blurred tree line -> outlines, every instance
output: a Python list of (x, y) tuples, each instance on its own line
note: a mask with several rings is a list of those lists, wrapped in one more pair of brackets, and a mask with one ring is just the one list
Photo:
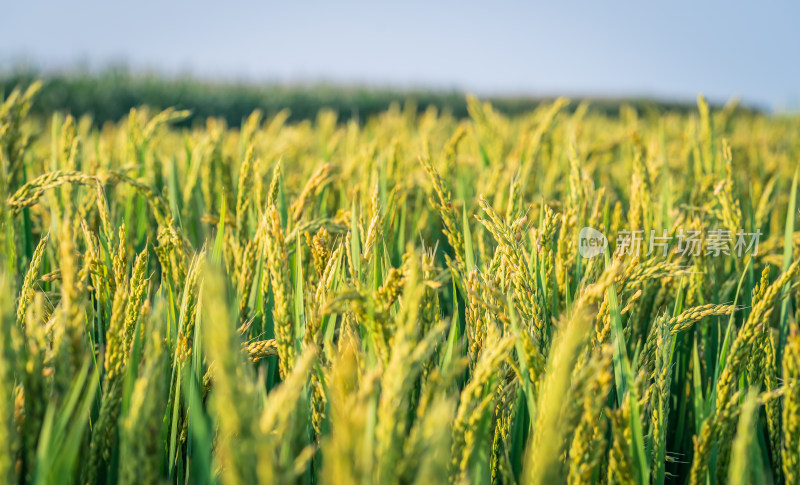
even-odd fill
[[(290, 110), (290, 121), (314, 118), (322, 107), (338, 112), (339, 121), (356, 118), (362, 120), (387, 109), (393, 103), (410, 104), (421, 111), (433, 106), (456, 117), (468, 117), (465, 93), (456, 91), (406, 90), (323, 84), (305, 85), (261, 84), (238, 82), (209, 82), (190, 77), (167, 77), (156, 74), (135, 74), (125, 69), (110, 69), (97, 73), (86, 72), (40, 73), (29, 69), (0, 73), (0, 99), (17, 86), (26, 86), (38, 78), (45, 82), (34, 106), (34, 112), (45, 115), (57, 111), (68, 112), (75, 116), (90, 115), (96, 124), (118, 120), (127, 115), (132, 107), (146, 105), (158, 110), (171, 106), (191, 110), (192, 116), (186, 123), (211, 116), (223, 118), (232, 126), (236, 126), (256, 108), (269, 115), (286, 108)], [(694, 103), (681, 103), (642, 99), (603, 99), (592, 99), (591, 108), (613, 116), (618, 114), (621, 106), (626, 103), (641, 112), (686, 111), (695, 109)], [(486, 98), (498, 112), (512, 115), (531, 110), (548, 98), (503, 96)], [(571, 108), (577, 107), (577, 101), (573, 101)]]

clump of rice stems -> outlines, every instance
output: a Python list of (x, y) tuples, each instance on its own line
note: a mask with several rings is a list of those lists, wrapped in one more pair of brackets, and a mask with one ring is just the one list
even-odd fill
[[(670, 398), (670, 388), (672, 376), (672, 350), (674, 339), (673, 335), (674, 327), (671, 320), (667, 323), (660, 319), (656, 321), (656, 351), (653, 368), (653, 389), (649, 396), (650, 402), (649, 408), (650, 412), (651, 454), (650, 462), (656, 476), (660, 480), (664, 473), (664, 457), (666, 453), (666, 443), (667, 421), (669, 416)], [(643, 397), (647, 399), (647, 394)]]
[(258, 235), (254, 241), (247, 241), (242, 252), (242, 261), (240, 268), (237, 285), (237, 292), (239, 296), (239, 302), (238, 311), (241, 322), (246, 322), (248, 318), (247, 307), (256, 273), (257, 256), (261, 248), (262, 244)]
[(486, 321), (483, 317), (482, 302), (481, 296), (486, 294), (480, 291), (481, 287), (479, 280), (482, 276), (476, 271), (472, 271), (468, 276), (466, 285), (468, 294), (468, 303), (465, 307), (465, 330), (468, 343), (467, 353), (470, 364), (470, 368), (474, 368), (483, 346), (486, 332)]
[(723, 140), (722, 145), (722, 151), (726, 169), (726, 178), (715, 187), (714, 192), (717, 196), (719, 200), (721, 209), (721, 218), (724, 226), (730, 233), (732, 238), (742, 229), (742, 215), (738, 200), (734, 196), (735, 190), (735, 186), (733, 178), (733, 170), (731, 148), (727, 140)]
[[(64, 220), (61, 226), (59, 241), (59, 260), (61, 279), (61, 301), (60, 305), (62, 324), (58, 327), (59, 352), (67, 367), (63, 369), (66, 379), (79, 369), (83, 353), (84, 342), (82, 337), (83, 329), (83, 307), (84, 301), (82, 297), (84, 290), (79, 280), (79, 271), (75, 253), (75, 248), (73, 236), (74, 229), (70, 220)], [(61, 381), (61, 384), (66, 385), (67, 381)]]
[(607, 409), (606, 412), (611, 423), (611, 444), (608, 457), (607, 479), (609, 483), (635, 483), (634, 466), (633, 459), (629, 445), (631, 441), (630, 418), (630, 406), (628, 401), (626, 400), (619, 409), (613, 410)]
[[(483, 210), (490, 219), (479, 219), (482, 224), (490, 231), (500, 245), (505, 263), (513, 270), (512, 276), (515, 299), (518, 303), (518, 310), (524, 320), (532, 322), (537, 332), (542, 332), (544, 324), (544, 305), (539, 288), (530, 271), (528, 261), (522, 250), (516, 236), (511, 229), (491, 207), (482, 196), (479, 201)], [(538, 337), (543, 337), (540, 333)]]
[[(423, 285), (425, 290), (420, 309), (420, 324), (422, 332), (426, 332), (441, 321), (441, 308), (438, 293), (441, 284), (435, 259), (436, 255), (436, 248), (427, 248), (423, 253), (421, 259), (421, 265)], [(432, 362), (428, 361), (425, 366), (424, 375), (427, 375)]]
[(248, 116), (241, 129), (241, 144), (247, 150), (252, 143), (263, 120), (263, 112), (257, 108)]
[(407, 428), (406, 420), (401, 414), (410, 401), (409, 394), (416, 380), (423, 370), (424, 364), (433, 350), (444, 328), (442, 324), (426, 333), (419, 325), (420, 305), (424, 296), (424, 288), (421, 284), (421, 271), (417, 264), (412, 263), (403, 293), (403, 303), (398, 313), (397, 319), (398, 328), (392, 340), (391, 353), (381, 380), (381, 395), (378, 403), (376, 435), (376, 449), (377, 461), (375, 470), (377, 483), (391, 483), (395, 481), (398, 471), (399, 454), (402, 448), (399, 444), (400, 437), (405, 435)]
[(308, 245), (311, 249), (312, 257), (316, 275), (321, 278), (331, 255), (330, 251), (331, 241), (331, 236), (325, 227), (321, 227), (313, 237), (310, 237), (308, 233), (306, 233), (306, 238)]
[(119, 413), (119, 405), (122, 394), (122, 389), (125, 367), (124, 367), (126, 351), (125, 346), (125, 311), (128, 301), (128, 289), (118, 289), (114, 298), (110, 322), (107, 334), (107, 342), (104, 360), (105, 377), (99, 417), (92, 430), (89, 461), (86, 471), (86, 476), (83, 482), (89, 484), (95, 483), (100, 477), (102, 463), (109, 459), (112, 442), (114, 438), (116, 423)]
[(692, 465), (691, 478), (693, 483), (699, 483), (703, 481), (708, 465), (707, 459), (712, 445), (711, 440), (719, 433), (723, 431), (723, 426), (729, 426), (725, 419), (733, 410), (734, 406), (732, 397), (735, 392), (737, 378), (739, 373), (748, 361), (747, 354), (759, 333), (760, 327), (766, 323), (779, 293), (786, 284), (791, 281), (800, 269), (800, 260), (793, 263), (777, 280), (770, 285), (759, 289), (754, 297), (754, 304), (750, 314), (734, 340), (720, 375), (716, 390), (716, 411), (706, 419), (700, 433), (695, 440), (695, 458)]
[(373, 480), (372, 470), (373, 454), (370, 440), (365, 439), (369, 413), (377, 393), (381, 370), (377, 368), (372, 371), (361, 370), (359, 361), (360, 345), (355, 334), (346, 330), (339, 343), (339, 349), (326, 373), (326, 380), (329, 390), (329, 412), (331, 427), (331, 433), (322, 439), (321, 448), (327, 459), (323, 461), (323, 470), (321, 477), (324, 483), (365, 483)]
[(149, 286), (149, 281), (146, 275), (148, 260), (147, 247), (136, 257), (133, 266), (129, 286), (130, 286), (129, 297), (125, 313), (125, 320), (123, 325), (124, 347), (126, 350), (125, 356), (127, 361), (128, 350), (131, 345), (135, 326), (142, 314), (142, 308), (146, 300), (146, 293)]
[(22, 385), (22, 393), (17, 395), (24, 401), (19, 407), (19, 429), (22, 448), (21, 458), (25, 467), (20, 473), (28, 480), (32, 475), (32, 467), (35, 462), (35, 451), (39, 440), (40, 430), (45, 411), (45, 397), (48, 393), (52, 385), (53, 359), (50, 338), (50, 330), (43, 324), (48, 317), (45, 312), (42, 293), (36, 293), (25, 317), (26, 322), (23, 328), (23, 342), (18, 354), (19, 361), (18, 376)]
[(92, 431), (89, 460), (85, 479), (87, 483), (94, 483), (102, 475), (102, 463), (109, 461), (111, 448), (116, 435), (116, 423), (119, 416), (125, 377), (133, 335), (133, 329), (139, 318), (148, 281), (145, 277), (147, 258), (145, 249), (136, 259), (128, 288), (124, 287), (125, 280), (120, 281), (114, 297), (109, 326), (106, 335), (106, 343), (105, 356), (103, 360), (105, 375), (99, 418)]
[(568, 454), (570, 459), (568, 480), (570, 484), (586, 483), (591, 481), (592, 476), (599, 466), (605, 446), (605, 433), (607, 424), (602, 412), (606, 403), (613, 381), (613, 376), (610, 370), (612, 351), (611, 345), (605, 345), (593, 353), (592, 358), (583, 371), (592, 376), (582, 391), (582, 396), (579, 401), (581, 415), (573, 436)]
[(155, 218), (159, 225), (166, 226), (171, 226), (173, 222), (168, 203), (163, 196), (145, 183), (130, 177), (124, 173), (119, 171), (113, 171), (109, 173), (111, 179), (125, 184), (131, 187), (141, 196), (146, 200), (153, 212)]
[(161, 111), (150, 119), (144, 126), (141, 132), (141, 143), (148, 143), (154, 136), (158, 129), (171, 123), (178, 122), (185, 119), (191, 115), (190, 110), (180, 110), (170, 107)]
[(507, 220), (515, 221), (517, 218), (521, 216), (522, 206), (522, 199), (520, 195), (521, 187), (521, 181), (518, 173), (512, 177), (509, 189), (509, 193), (505, 215)]
[(107, 242), (110, 248), (114, 244), (115, 240), (114, 238), (115, 234), (112, 228), (112, 223), (110, 211), (103, 187), (98, 181), (95, 187), (95, 196), (102, 229)]
[(173, 277), (176, 281), (182, 281), (186, 276), (186, 265), (189, 255), (187, 244), (184, 238), (171, 223), (170, 225), (159, 227), (157, 238), (159, 244), (157, 251), (162, 268), (162, 275), (167, 274)]
[(239, 241), (243, 241), (247, 232), (246, 221), (247, 212), (251, 199), (251, 193), (253, 185), (253, 166), (254, 148), (251, 144), (245, 151), (244, 159), (241, 164), (238, 179), (237, 195), (235, 211), (236, 219), (236, 229)]
[(560, 331), (551, 347), (546, 369), (538, 396), (533, 438), (528, 446), (526, 479), (532, 483), (549, 483), (563, 476), (562, 454), (567, 446), (568, 424), (563, 422), (565, 406), (569, 401), (570, 376), (590, 327), (588, 312), (585, 308), (577, 308), (570, 319), (562, 322)]
[(425, 407), (425, 411), (414, 424), (409, 433), (403, 453), (404, 454), (399, 473), (401, 481), (407, 479), (416, 483), (446, 483), (449, 479), (447, 472), (449, 463), (451, 438), (450, 422), (455, 409), (455, 404), (451, 399), (438, 398)]
[[(267, 240), (269, 233), (270, 222), (269, 218), (265, 215), (261, 217), (254, 238), (245, 245), (244, 253), (242, 256), (242, 267), (239, 273), (238, 290), (240, 298), (239, 308), (241, 321), (246, 321), (245, 311), (256, 275), (256, 264), (261, 256), (259, 255), (264, 255), (267, 249)], [(264, 275), (268, 275), (267, 269), (264, 265), (262, 269), (260, 292), (264, 299), (269, 294), (269, 288), (270, 278)]]
[[(519, 380), (500, 379), (500, 385), (495, 394), (495, 402), (492, 419), (495, 421), (493, 433), (493, 437), (490, 460), (490, 475), (493, 483), (497, 483), (503, 480), (513, 480), (513, 467), (507, 454), (511, 446), (511, 433), (518, 402), (516, 398)], [(506, 376), (512, 376), (511, 372), (506, 371)]]
[[(332, 254), (326, 256), (323, 251), (327, 253), (327, 249), (320, 247), (321, 243), (319, 238), (315, 237), (317, 244), (315, 263), (327, 260), (324, 268), (320, 273), (320, 278), (313, 298), (319, 302), (327, 300), (329, 294), (333, 289), (335, 276), (340, 268), (341, 261), (342, 245), (338, 245)], [(317, 437), (322, 434), (322, 422), (325, 416), (327, 399), (323, 386), (323, 379), (319, 372), (314, 372), (311, 377), (311, 391), (312, 421)], [(322, 308), (316, 304), (312, 309), (307, 319), (304, 337), (304, 347), (323, 348), (322, 322), (323, 317)], [(328, 233), (323, 231), (323, 235)]]
[(538, 233), (535, 244), (539, 257), (540, 264), (543, 266), (543, 284), (546, 292), (552, 296), (551, 306), (555, 300), (557, 287), (557, 283), (554, 276), (555, 266), (553, 243), (557, 230), (561, 223), (561, 215), (556, 212), (546, 204), (543, 209), (544, 216), (542, 226)]
[(90, 292), (93, 288), (100, 301), (105, 300), (104, 290), (107, 284), (112, 292), (116, 287), (115, 281), (113, 277), (108, 277), (108, 271), (101, 254), (101, 244), (96, 234), (89, 227), (85, 219), (81, 221), (81, 230), (83, 235), (86, 248), (84, 256), (84, 263), (79, 273), (78, 278), (80, 282), (92, 282), (87, 288)]
[(449, 186), (436, 169), (430, 159), (422, 157), (419, 159), (428, 174), (432, 182), (435, 196), (431, 195), (429, 199), (430, 204), (439, 214), (444, 224), (444, 233), (448, 241), (453, 249), (456, 260), (457, 267), (463, 275), (466, 267), (464, 239), (458, 221), (458, 217), (456, 212), (452, 205), (452, 200)]
[(144, 347), (143, 362), (137, 378), (134, 383), (127, 412), (122, 418), (120, 424), (120, 454), (127, 458), (120, 461), (119, 481), (123, 484), (152, 483), (159, 480), (161, 465), (161, 426), (167, 401), (168, 387), (167, 372), (167, 357), (161, 320), (163, 314), (161, 309), (156, 309), (147, 321), (149, 332)]
[(24, 121), (32, 108), (35, 97), (42, 87), (42, 82), (38, 80), (32, 83), (23, 93), (19, 88), (14, 89), (0, 105), (0, 148), (0, 157), (4, 158), (7, 166), (4, 170), (4, 177), (12, 189), (17, 185), (21, 170), (23, 157), (31, 141), (31, 135), (24, 130)]
[[(540, 153), (547, 148), (544, 143), (555, 124), (559, 112), (569, 104), (569, 100), (563, 97), (559, 97), (548, 107), (545, 112), (538, 121), (538, 125), (529, 138), (525, 150), (529, 155), (523, 164), (521, 171), (521, 180), (528, 180)], [(523, 195), (529, 195), (527, 189)]]
[[(586, 287), (581, 294), (581, 298), (587, 303), (600, 302), (597, 315), (591, 346), (594, 348), (602, 345), (607, 342), (611, 334), (611, 323), (610, 300), (608, 289), (612, 284), (624, 286), (625, 281), (629, 281), (624, 276), (629, 273), (630, 266), (622, 273), (622, 263), (618, 260), (616, 260), (602, 272), (595, 283)], [(616, 294), (622, 293), (617, 289)]]
[[(760, 334), (757, 338), (754, 348), (750, 355), (747, 367), (748, 380), (752, 386), (760, 387), (762, 384), (767, 391), (775, 391), (778, 387), (778, 371), (772, 335), (768, 326), (764, 325), (758, 330)], [(780, 452), (780, 410), (778, 402), (773, 401), (765, 405), (765, 412), (767, 420), (768, 435), (770, 442), (770, 456), (773, 464), (776, 469), (776, 477), (779, 477), (781, 457)], [(765, 280), (761, 287), (766, 289), (767, 284)]]
[(486, 165), (499, 161), (503, 156), (506, 149), (505, 144), (505, 138), (503, 135), (507, 130), (507, 120), (499, 114), (487, 103), (481, 103), (478, 99), (473, 96), (467, 96), (467, 109), (474, 124), (483, 163)]
[[(341, 263), (341, 255), (344, 250), (342, 244), (339, 243), (327, 259), (327, 261), (321, 272), (317, 287), (313, 295), (315, 300), (319, 302), (327, 301), (328, 295), (332, 292), (336, 275), (339, 270)], [(306, 345), (313, 344), (317, 346), (321, 346), (321, 319), (323, 316), (323, 308), (318, 305), (313, 308), (311, 317), (306, 324), (306, 329), (304, 339)], [(386, 295), (387, 292), (394, 292), (396, 287), (395, 278), (402, 273), (393, 268), (390, 272), (390, 277), (384, 285), (379, 288), (376, 299), (380, 300), (394, 302), (397, 298), (396, 294)]]
[[(735, 485), (751, 483), (759, 477), (752, 472), (756, 466), (753, 459), (755, 454), (753, 450), (756, 430), (755, 425), (757, 418), (758, 403), (757, 392), (751, 391), (746, 397), (741, 407), (736, 435), (732, 448), (732, 465), (729, 470), (728, 483)], [(756, 460), (760, 459), (755, 455)]]
[(144, 183), (136, 180), (120, 172), (110, 172), (111, 177), (130, 186), (148, 202), (158, 226), (158, 240), (163, 252), (171, 254), (178, 281), (184, 279), (186, 272), (185, 265), (187, 260), (190, 256), (189, 252), (191, 246), (181, 231), (176, 227), (174, 218), (167, 202), (163, 196)]
[(784, 382), (785, 395), (783, 400), (782, 423), (783, 428), (782, 432), (783, 438), (781, 450), (781, 458), (785, 483), (796, 483), (800, 478), (800, 335), (795, 325), (784, 349), (782, 368), (782, 375)]
[[(126, 276), (128, 262), (126, 244), (126, 232), (124, 223), (119, 226), (118, 239), (119, 243), (117, 248), (111, 251), (112, 269), (114, 277), (113, 282), (113, 288), (116, 288), (124, 284), (124, 281)], [(107, 239), (109, 245), (113, 244), (111, 239)]]
[(313, 198), (329, 180), (333, 167), (329, 162), (319, 167), (311, 176), (295, 202), (292, 204), (291, 211), (295, 222), (299, 221), (308, 205)]
[(5, 273), (0, 271), (0, 388), (4, 397), (0, 402), (0, 479), (5, 483), (16, 483), (16, 467), (15, 458), (19, 444), (15, 420), (15, 403), (12, 397), (15, 393), (15, 385), (13, 364), (16, 359), (12, 339), (12, 332), (14, 332), (11, 291), (8, 279)]
[(652, 190), (650, 186), (650, 180), (642, 148), (635, 137), (634, 142), (634, 146), (633, 172), (631, 186), (631, 198), (630, 203), (631, 207), (627, 217), (631, 232), (638, 230), (648, 230), (651, 228), (652, 214)]
[(147, 261), (146, 250), (137, 256), (128, 288), (124, 288), (125, 279), (119, 282), (114, 298), (109, 326), (106, 335), (106, 346), (103, 364), (106, 371), (99, 418), (92, 431), (89, 462), (86, 481), (93, 484), (101, 472), (101, 463), (109, 461), (110, 449), (115, 438), (115, 424), (119, 415), (123, 388), (133, 335), (134, 327), (139, 318), (148, 282), (145, 276)]
[(570, 205), (562, 216), (559, 231), (559, 237), (556, 243), (555, 265), (557, 288), (560, 295), (564, 298), (566, 297), (570, 283), (570, 273), (574, 265), (575, 252), (574, 241), (575, 237), (572, 236), (577, 229), (577, 210), (575, 206)]
[(282, 226), (277, 208), (273, 205), (269, 208), (266, 217), (269, 218), (266, 261), (269, 272), (274, 301), (273, 310), (273, 323), (279, 355), (279, 363), (281, 375), (286, 376), (291, 370), (294, 364), (296, 348), (295, 343), (295, 333), (291, 305), (293, 298), (293, 289), (289, 272), (288, 259)]
[[(337, 292), (321, 310), (323, 315), (339, 312), (351, 311), (367, 329), (376, 354), (382, 363), (388, 362), (390, 355), (391, 340), (396, 328), (394, 323), (396, 317), (392, 317), (392, 307), (398, 299), (406, 282), (405, 270), (391, 267), (387, 272), (386, 278), (382, 285), (376, 290), (371, 292), (363, 288), (342, 290)], [(350, 254), (347, 250), (344, 254)]]
[(569, 190), (568, 207), (573, 210), (583, 212), (583, 202), (586, 197), (583, 190), (581, 166), (581, 161), (575, 141), (574, 136), (570, 136), (567, 153), (568, 158), (569, 172), (568, 178), (569, 182)]
[(383, 217), (379, 201), (379, 188), (377, 182), (373, 189), (370, 206), (372, 215), (368, 229), (362, 252), (362, 260), (365, 262), (369, 260), (374, 247), (379, 242), (379, 238), (382, 233)]
[(459, 147), (467, 135), (468, 133), (468, 125), (461, 123), (445, 144), (442, 150), (442, 157), (444, 161), (445, 169), (446, 174), (451, 175), (455, 173), (455, 165)]
[(737, 406), (733, 401), (740, 397), (740, 391), (736, 391), (731, 395), (731, 399), (717, 403), (717, 407), (713, 415), (706, 419), (698, 433), (694, 438), (694, 454), (690, 479), (693, 484), (701, 483), (705, 481), (708, 468), (708, 461), (711, 455), (713, 445), (712, 441), (717, 433), (723, 433), (722, 425), (730, 426), (728, 422), (735, 414), (737, 410)]
[(203, 345), (210, 363), (213, 367), (212, 388), (210, 394), (210, 408), (218, 429), (215, 451), (215, 457), (220, 470), (220, 478), (223, 483), (257, 483), (257, 457), (258, 421), (255, 406), (256, 391), (253, 377), (243, 362), (245, 357), (240, 353), (240, 342), (226, 302), (226, 285), (219, 273), (211, 269), (204, 269), (202, 301), (202, 325)]
[(178, 325), (179, 337), (178, 348), (179, 358), (183, 360), (190, 356), (195, 336), (195, 327), (198, 303), (201, 283), (200, 276), (205, 263), (205, 253), (201, 252), (191, 261), (184, 285), (181, 301)]
[[(758, 204), (757, 204), (754, 217), (754, 228), (759, 229), (763, 229), (765, 220), (768, 216), (769, 211), (771, 208), (770, 203), (770, 199), (773, 193), (777, 180), (777, 176), (772, 176), (763, 187), (761, 193)], [(727, 185), (725, 187), (727, 190)]]
[(266, 203), (266, 207), (268, 208), (278, 203), (278, 197), (280, 189), (281, 177), (281, 160), (279, 159), (274, 167), (272, 176), (269, 188), (269, 191)]
[(295, 366), (282, 384), (267, 396), (263, 411), (258, 419), (258, 433), (261, 438), (257, 444), (258, 461), (256, 474), (260, 483), (289, 483), (304, 473), (315, 451), (313, 445), (308, 445), (287, 460), (281, 454), (285, 437), (290, 434), (293, 412), (298, 406), (303, 391), (308, 381), (308, 375), (316, 361), (318, 350), (308, 346), (298, 358)]
[(497, 383), (494, 377), (495, 369), (507, 356), (513, 345), (513, 340), (510, 336), (492, 343), (480, 357), (470, 380), (461, 393), (453, 427), (452, 455), (450, 467), (451, 471), (450, 475), (460, 481), (469, 477), (470, 462), (480, 445), (477, 441), (476, 433), (480, 421), (492, 402)]

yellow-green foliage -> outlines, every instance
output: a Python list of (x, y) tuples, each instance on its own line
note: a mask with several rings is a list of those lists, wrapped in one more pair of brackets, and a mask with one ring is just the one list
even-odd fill
[[(469, 119), (397, 106), (368, 120), (339, 123), (335, 112), (323, 111), (312, 121), (288, 123), (288, 113), (255, 113), (236, 128), (214, 118), (177, 128), (187, 112), (137, 109), (116, 124), (98, 125), (56, 113), (46, 120), (28, 114), (38, 87), (11, 93), (0, 106), (0, 483), (331, 483), (572, 483), (794, 483), (800, 475), (800, 353), (796, 328), (797, 274), (796, 189), (790, 185), (800, 153), (800, 119), (710, 108), (701, 97), (698, 112), (685, 115), (622, 107), (618, 116), (604, 115), (585, 103), (572, 112), (564, 98), (511, 118), (470, 97)], [(587, 226), (609, 237), (608, 249), (586, 259), (580, 235)], [(644, 230), (639, 254), (623, 254), (622, 231)], [(740, 233), (760, 233), (758, 252), (735, 250)], [(677, 245), (689, 231), (699, 231), (700, 252), (690, 256)], [(728, 254), (714, 254), (712, 231), (728, 231)], [(653, 236), (669, 238), (669, 247), (649, 246)]]

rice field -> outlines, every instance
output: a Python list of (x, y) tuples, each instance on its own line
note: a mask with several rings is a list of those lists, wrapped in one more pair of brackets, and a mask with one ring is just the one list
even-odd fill
[(253, 113), (237, 127), (212, 118), (177, 128), (187, 111), (135, 109), (124, 119), (101, 126), (57, 112), (46, 118), (30, 113), (39, 85), (8, 93), (0, 107), (0, 484), (408, 484), (800, 483), (800, 262), (797, 195), (800, 118), (709, 107), (701, 96), (692, 114), (624, 108), (614, 118), (581, 103), (574, 111), (563, 98), (511, 118), (470, 97), (468, 119), (398, 105), (360, 123), (323, 110), (311, 121), (288, 122), (289, 112)]

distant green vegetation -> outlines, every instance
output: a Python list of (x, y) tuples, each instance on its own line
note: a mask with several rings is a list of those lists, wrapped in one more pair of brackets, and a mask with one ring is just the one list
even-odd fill
[[(384, 111), (394, 103), (423, 111), (433, 106), (460, 119), (468, 116), (465, 93), (457, 91), (410, 90), (406, 91), (386, 88), (368, 88), (363, 86), (250, 84), (242, 82), (209, 82), (187, 77), (172, 78), (155, 75), (137, 75), (118, 69), (95, 74), (80, 72), (44, 75), (31, 71), (0, 73), (0, 92), (8, 94), (17, 86), (28, 86), (34, 79), (44, 79), (45, 84), (33, 109), (33, 114), (47, 114), (57, 111), (68, 112), (75, 116), (90, 115), (98, 124), (121, 119), (134, 107), (145, 105), (158, 109), (173, 107), (192, 110), (192, 117), (183, 123), (212, 116), (225, 119), (229, 125), (238, 125), (255, 109), (261, 109), (267, 116), (287, 108), (291, 113), (289, 121), (313, 119), (321, 108), (329, 108), (338, 114), (340, 120), (356, 118), (363, 120)], [(656, 114), (666, 111), (687, 112), (694, 106), (690, 103), (665, 102), (643, 99), (598, 99), (591, 102), (592, 109), (609, 116), (617, 116), (622, 105), (629, 104), (640, 112)], [(509, 115), (517, 115), (530, 111), (541, 103), (553, 100), (544, 98), (506, 96), (485, 98), (497, 111)], [(574, 100), (566, 109), (572, 112), (579, 102)]]

